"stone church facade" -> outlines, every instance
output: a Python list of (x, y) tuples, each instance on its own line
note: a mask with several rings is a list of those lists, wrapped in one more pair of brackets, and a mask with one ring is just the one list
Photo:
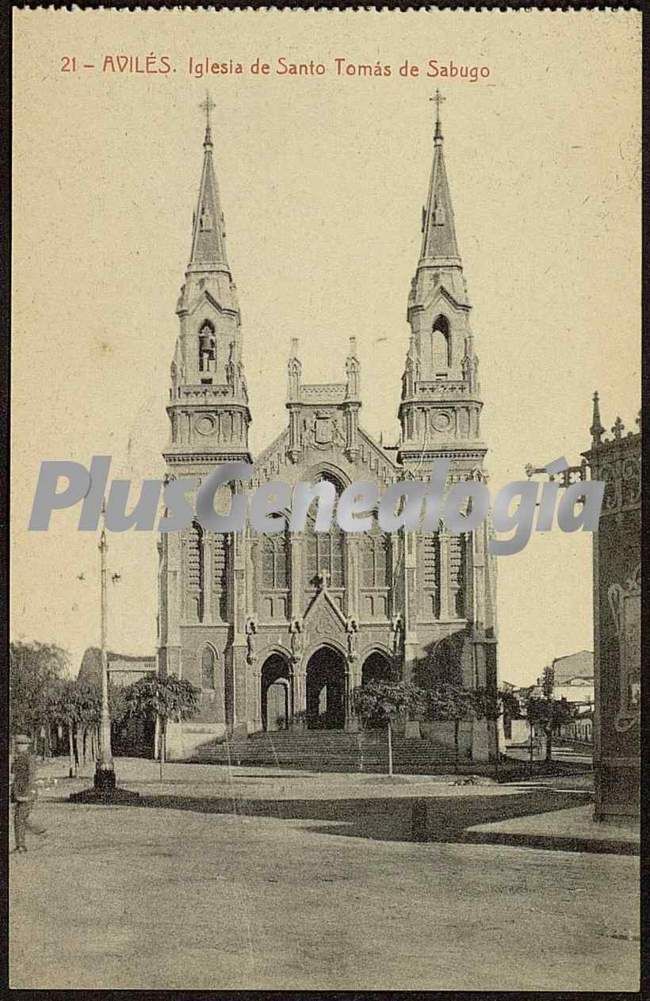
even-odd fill
[[(430, 532), (366, 533), (314, 532), (308, 523), (305, 532), (262, 535), (250, 529), (226, 535), (203, 530), (198, 522), (186, 531), (162, 535), (159, 545), (158, 671), (183, 676), (202, 688), (201, 712), (193, 721), (169, 728), (170, 756), (189, 757), (205, 742), (278, 729), (355, 729), (352, 690), (371, 678), (403, 678), (426, 684), (439, 679), (496, 690), (495, 562), (487, 553), (488, 525), (470, 533)], [(259, 456), (252, 456), (247, 439), (255, 400), (249, 400), (243, 364), (244, 342), (236, 289), (227, 256), (223, 213), (213, 161), (213, 143), (208, 116), (190, 259), (177, 306), (180, 329), (172, 365), (168, 407), (172, 435), (164, 453), (168, 477), (206, 477), (217, 464), (242, 460), (255, 464), (250, 489), (275, 478), (289, 484), (329, 480), (339, 494), (353, 480), (376, 481), (381, 490), (403, 478), (428, 480), (432, 463), (441, 457), (450, 459), (449, 482), (482, 477), (486, 447), (479, 432), (482, 404), (467, 290), (457, 243), (439, 117), (436, 122), (431, 175), (423, 216), (421, 253), (408, 298), (407, 319), (411, 331), (401, 383), (394, 387), (401, 434), (395, 446), (376, 441), (363, 427), (360, 364), (354, 337), (341, 364), (341, 382), (323, 384), (308, 383), (296, 340), (291, 343), (288, 362), (287, 425)], [(488, 756), (487, 724), (474, 723), (474, 757)]]

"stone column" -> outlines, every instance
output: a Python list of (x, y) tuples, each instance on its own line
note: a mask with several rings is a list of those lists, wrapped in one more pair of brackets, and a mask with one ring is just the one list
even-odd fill
[(201, 615), (201, 621), (205, 624), (213, 623), (212, 579), (213, 542), (207, 533), (204, 533), (201, 540), (202, 551), (201, 565), (202, 569), (201, 590), (202, 594)]
[(289, 533), (288, 537), (289, 543), (290, 575), (290, 604), (288, 615), (290, 620), (299, 620), (303, 615), (302, 602), (302, 574), (303, 548), (303, 537), (301, 533)]
[(450, 617), (450, 602), (449, 569), (448, 553), (449, 543), (448, 534), (445, 528), (441, 525), (439, 532), (440, 585), (439, 606), (439, 616), (442, 621), (447, 621)]
[(396, 569), (399, 563), (399, 554), (400, 536), (394, 532), (390, 534), (391, 560), (391, 578), (389, 582), (389, 601), (388, 616), (392, 621), (400, 610), (397, 591), (398, 583), (396, 577)]
[(255, 566), (256, 566), (259, 541), (257, 537), (247, 534), (245, 542), (246, 548), (246, 606), (250, 614), (254, 616), (257, 612), (255, 581)]
[(230, 617), (232, 625), (232, 653), (233, 723), (233, 733), (247, 734), (248, 707), (247, 702), (247, 664), (246, 660), (247, 644), (245, 631), (246, 611), (246, 561), (242, 533), (234, 532), (229, 536), (232, 572), (232, 587)]
[(404, 555), (404, 661), (402, 667), (402, 680), (409, 680), (411, 668), (417, 656), (417, 558), (416, 533), (406, 531), (403, 535)]
[(359, 554), (360, 539), (346, 532), (344, 543), (345, 575), (346, 582), (344, 613), (348, 616), (358, 620), (359, 612), (358, 602), (360, 581)]
[(261, 666), (257, 661), (249, 665), (249, 695), (250, 713), (252, 720), (249, 729), (253, 732), (262, 731), (261, 697), (261, 683), (262, 679)]
[(485, 597), (486, 575), (487, 526), (485, 524), (472, 533), (473, 544), (472, 549), (473, 554), (472, 581), (472, 586), (474, 594), (473, 611), (474, 623), (480, 628), (484, 628), (486, 619)]
[(358, 729), (358, 721), (354, 712), (353, 691), (355, 684), (355, 677), (354, 664), (349, 661), (346, 663), (345, 678), (344, 705), (345, 713), (345, 730), (349, 732), (356, 732)]
[(358, 415), (360, 404), (356, 403), (348, 403), (346, 406), (345, 416), (346, 420), (346, 455), (352, 462), (356, 459), (359, 453), (358, 434)]
[(306, 673), (301, 663), (294, 663), (292, 675), (292, 692), (293, 714), (306, 712)]
[(181, 639), (180, 631), (182, 604), (181, 543), (180, 532), (164, 533), (162, 541), (159, 594), (160, 638), (160, 650), (159, 667), (162, 673), (182, 676)]

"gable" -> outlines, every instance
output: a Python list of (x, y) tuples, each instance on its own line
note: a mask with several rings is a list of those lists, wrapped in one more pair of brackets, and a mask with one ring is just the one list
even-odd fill
[(315, 596), (304, 615), (304, 630), (307, 634), (310, 642), (316, 642), (320, 638), (333, 637), (338, 639), (340, 643), (345, 643), (346, 627), (345, 618), (336, 606), (325, 589)]

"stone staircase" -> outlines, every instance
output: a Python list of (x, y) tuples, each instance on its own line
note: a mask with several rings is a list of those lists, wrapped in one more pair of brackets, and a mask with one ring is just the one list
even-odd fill
[[(194, 753), (193, 761), (303, 769), (314, 771), (366, 772), (374, 773), (387, 771), (388, 757), (386, 732), (369, 731), (357, 733), (325, 730), (300, 733), (282, 731), (254, 734), (246, 738), (209, 742)], [(455, 758), (453, 749), (424, 738), (409, 738), (394, 736), (393, 741), (393, 764), (395, 773), (431, 774), (438, 770), (451, 771), (454, 767)]]

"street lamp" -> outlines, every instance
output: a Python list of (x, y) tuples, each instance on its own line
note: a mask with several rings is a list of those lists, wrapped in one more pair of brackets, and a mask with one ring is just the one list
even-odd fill
[(95, 789), (103, 793), (111, 793), (115, 787), (115, 774), (111, 743), (111, 727), (108, 686), (107, 623), (107, 553), (108, 547), (104, 522), (105, 507), (102, 503), (102, 528), (99, 545), (100, 557), (100, 585), (101, 607), (100, 634), (101, 656), (101, 716), (99, 738), (99, 754), (97, 759), (94, 780)]
[[(139, 798), (139, 793), (117, 787), (111, 744), (111, 723), (109, 701), (109, 687), (107, 641), (107, 552), (108, 548), (105, 525), (105, 500), (101, 507), (102, 527), (98, 546), (100, 554), (100, 635), (101, 657), (101, 712), (99, 736), (99, 753), (96, 763), (93, 788), (71, 794), (69, 798), (74, 802), (97, 802), (107, 804), (137, 802)], [(120, 579), (120, 574), (113, 574), (111, 579), (115, 582)], [(84, 579), (82, 574), (78, 579)]]

